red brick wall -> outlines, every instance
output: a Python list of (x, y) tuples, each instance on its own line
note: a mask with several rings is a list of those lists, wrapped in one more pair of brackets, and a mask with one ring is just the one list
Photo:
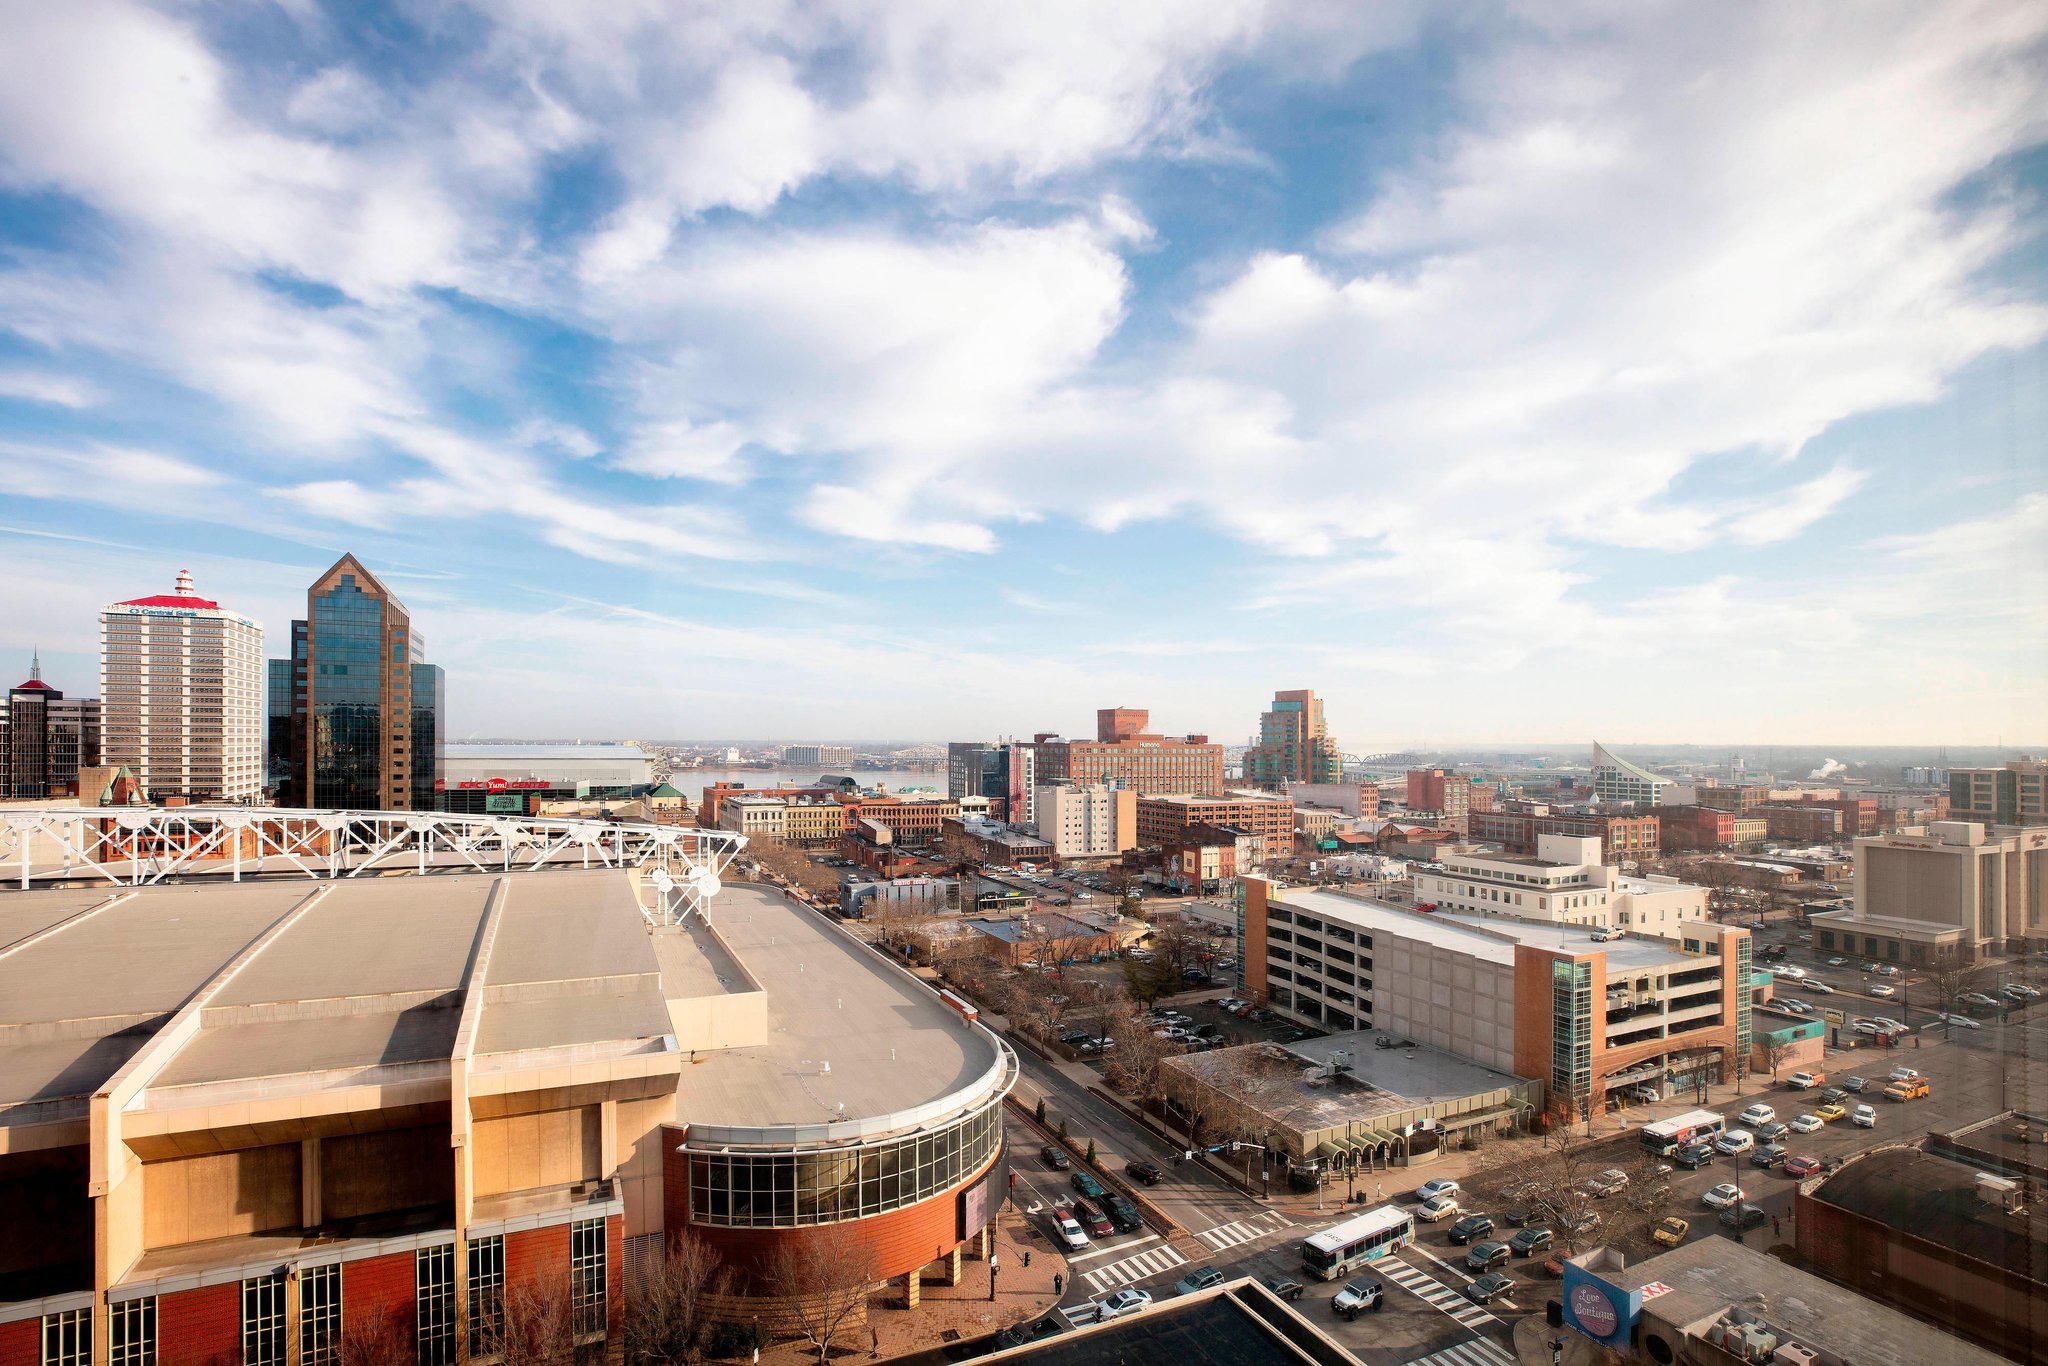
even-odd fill
[(0, 1366), (39, 1366), (41, 1349), (40, 1344), (41, 1320), (37, 1316), (0, 1325)]
[(157, 1310), (158, 1366), (230, 1366), (240, 1360), (241, 1288), (237, 1282), (159, 1296)]
[(410, 1345), (416, 1330), (414, 1253), (407, 1252), (343, 1263), (342, 1277), (344, 1334), (353, 1333), (385, 1316)]
[(624, 1222), (622, 1214), (609, 1217), (607, 1233), (608, 1257), (608, 1334), (614, 1342), (621, 1340), (624, 1328), (625, 1300), (624, 1295), (625, 1285)]
[(1266, 999), (1268, 988), (1267, 968), (1268, 956), (1268, 883), (1261, 878), (1244, 882), (1244, 942), (1239, 945), (1239, 958), (1242, 965), (1246, 990), (1261, 1000)]
[(505, 1275), (507, 1290), (532, 1282), (545, 1291), (567, 1291), (570, 1254), (570, 1226), (564, 1223), (535, 1229), (508, 1233), (505, 1239)]

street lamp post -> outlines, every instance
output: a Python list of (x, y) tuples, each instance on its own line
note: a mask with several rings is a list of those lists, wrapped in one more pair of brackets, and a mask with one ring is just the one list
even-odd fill
[(995, 1300), (997, 1279), (999, 1268), (999, 1255), (992, 1249), (989, 1257), (990, 1279), (988, 1299), (991, 1303)]

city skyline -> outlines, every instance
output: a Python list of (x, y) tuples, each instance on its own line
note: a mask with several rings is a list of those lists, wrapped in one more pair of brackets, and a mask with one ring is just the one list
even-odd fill
[(345, 550), (363, 556), (435, 629), (454, 735), (588, 731), (566, 672), (606, 679), (606, 734), (871, 734), (933, 739), (1062, 728), (1121, 698), (1150, 707), (1167, 728), (1242, 742), (1274, 687), (1314, 685), (1340, 738), (1509, 744), (1529, 735), (1662, 735), (1731, 743), (2032, 743), (2048, 733), (2037, 646), (2048, 612), (2048, 502), (2037, 426), (2043, 390), (2041, 11), (2025, 5), (1875, 7), (1855, 34), (1794, 16), (1562, 10), (1504, 25), (1407, 10), (1016, 13), (1002, 23), (894, 12), (866, 24), (801, 10), (760, 28), (716, 15), (682, 26), (473, 12), (428, 35), (404, 11), (364, 24), (103, 2), (12, 15), (24, 72), (0, 98), (0, 565), (12, 588), (0, 646), (72, 682), (95, 675), (94, 613), (185, 568), (279, 639), (299, 586)]

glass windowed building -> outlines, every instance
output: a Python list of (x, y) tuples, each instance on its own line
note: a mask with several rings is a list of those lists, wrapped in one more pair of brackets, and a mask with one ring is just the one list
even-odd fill
[(373, 810), (432, 809), (443, 769), (445, 673), (424, 660), (424, 649), (405, 606), (359, 561), (347, 554), (309, 587), (307, 618), (293, 623), (293, 658), (271, 661), (271, 774), (279, 783), (280, 801), (313, 808)]

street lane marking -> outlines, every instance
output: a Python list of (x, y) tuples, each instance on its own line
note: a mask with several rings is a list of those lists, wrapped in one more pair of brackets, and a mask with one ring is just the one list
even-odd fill
[(1411, 1366), (1516, 1366), (1517, 1358), (1490, 1338), (1481, 1337), (1470, 1341), (1447, 1347), (1417, 1360)]
[(1130, 1283), (1186, 1264), (1187, 1259), (1169, 1246), (1161, 1246), (1125, 1258), (1113, 1263), (1082, 1273), (1079, 1279), (1095, 1293)]
[(1499, 1320), (1463, 1295), (1395, 1257), (1386, 1257), (1373, 1264), (1398, 1285), (1458, 1322), (1461, 1326), (1478, 1330), (1481, 1324), (1500, 1324)]
[(1156, 1234), (1126, 1242), (1103, 1245), (1089, 1252), (1067, 1257), (1070, 1264), (1094, 1259), (1111, 1253), (1130, 1252), (1148, 1244), (1158, 1242), (1160, 1236)]

